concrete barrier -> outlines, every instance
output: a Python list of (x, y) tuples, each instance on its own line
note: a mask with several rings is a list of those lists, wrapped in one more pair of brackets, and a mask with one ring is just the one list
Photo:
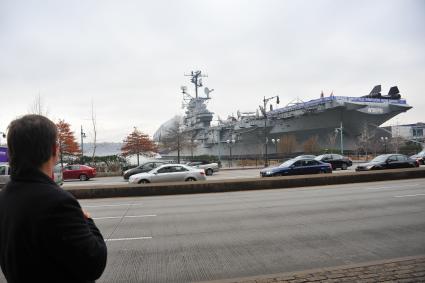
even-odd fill
[(342, 184), (406, 179), (419, 178), (425, 178), (425, 168), (413, 168), (409, 169), (404, 169), (362, 172), (334, 174), (306, 175), (298, 176), (276, 177), (212, 181), (149, 184), (137, 185), (126, 184), (114, 185), (92, 186), (81, 186), (65, 189), (77, 198), (81, 199), (96, 198), (130, 197), (139, 196), (151, 196), (181, 194), (194, 194), (203, 193), (226, 192), (249, 190), (277, 189), (312, 186), (318, 186)]

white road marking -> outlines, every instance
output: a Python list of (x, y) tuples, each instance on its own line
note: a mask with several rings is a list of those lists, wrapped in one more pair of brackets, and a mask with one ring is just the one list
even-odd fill
[(106, 239), (105, 242), (120, 241), (126, 241), (137, 240), (141, 240), (152, 239), (152, 237), (137, 237), (135, 238), (120, 238), (110, 239)]
[(122, 203), (118, 204), (114, 204), (98, 205), (83, 205), (84, 208), (90, 208), (107, 207), (111, 207), (128, 206), (133, 206), (142, 205), (141, 203), (137, 204), (136, 202), (136, 204), (130, 203)]
[[(123, 218), (123, 216), (111, 216), (107, 217), (99, 217), (91, 218), (94, 220), (111, 219), (119, 219)], [(125, 219), (126, 218), (136, 218), (151, 217), (155, 217), (158, 215), (136, 215), (132, 216), (124, 216)]]
[(390, 186), (379, 187), (365, 188), (365, 190), (373, 190), (390, 189), (401, 189), (413, 187), (416, 187), (423, 184), (419, 184), (403, 185), (402, 184), (399, 186), (396, 185)]
[(410, 195), (403, 195), (393, 196), (397, 198), (410, 197), (421, 196), (425, 196), (425, 194), (412, 194)]

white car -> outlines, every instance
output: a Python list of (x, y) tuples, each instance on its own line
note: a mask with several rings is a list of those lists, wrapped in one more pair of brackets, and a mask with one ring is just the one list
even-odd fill
[(4, 186), (10, 179), (10, 166), (7, 164), (0, 164), (0, 188)]
[(208, 161), (192, 161), (194, 162), (190, 162), (186, 165), (200, 169), (204, 169), (207, 176), (209, 176), (213, 175), (214, 172), (218, 172), (219, 170), (219, 168), (218, 163), (212, 163)]
[(204, 169), (199, 169), (191, 167), (186, 165), (180, 164), (167, 164), (156, 168), (148, 172), (136, 174), (129, 177), (129, 183), (138, 184), (165, 182), (192, 181), (199, 181), (206, 180), (205, 172)]

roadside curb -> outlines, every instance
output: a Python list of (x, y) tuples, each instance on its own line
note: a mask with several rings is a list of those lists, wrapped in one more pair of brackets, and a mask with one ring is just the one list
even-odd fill
[(271, 282), (288, 282), (286, 283), (298, 282), (363, 282), (424, 282), (425, 278), (425, 254), (419, 256), (415, 256), (373, 261), (361, 263), (322, 268), (298, 271), (248, 277), (208, 281), (199, 281), (205, 283), (253, 283), (260, 282), (264, 283)]
[(411, 169), (404, 169), (390, 170), (371, 172), (364, 172), (333, 174), (310, 175), (278, 177), (239, 179), (220, 181), (185, 182), (136, 185), (129, 184), (94, 186), (84, 186), (64, 189), (80, 199), (125, 197), (166, 195), (207, 193), (230, 192), (250, 190), (280, 189), (300, 187), (334, 185), (352, 183), (397, 180), (402, 179), (425, 178), (425, 168), (415, 168)]

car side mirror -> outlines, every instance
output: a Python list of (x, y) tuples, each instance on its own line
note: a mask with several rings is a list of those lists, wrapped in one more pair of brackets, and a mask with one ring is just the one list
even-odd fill
[(291, 165), (290, 168), (295, 168), (295, 165)]
[(159, 173), (157, 172), (152, 173), (155, 175), (156, 175)]

